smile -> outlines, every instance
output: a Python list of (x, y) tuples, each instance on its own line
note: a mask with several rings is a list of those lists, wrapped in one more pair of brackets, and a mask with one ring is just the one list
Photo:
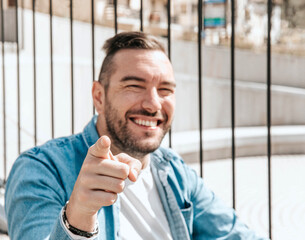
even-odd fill
[(157, 121), (150, 121), (138, 119), (134, 119), (134, 122), (139, 125), (143, 126), (152, 127), (156, 127), (157, 125)]
[(137, 118), (130, 118), (131, 121), (140, 126), (154, 128), (155, 128), (162, 122), (159, 120), (148, 120)]

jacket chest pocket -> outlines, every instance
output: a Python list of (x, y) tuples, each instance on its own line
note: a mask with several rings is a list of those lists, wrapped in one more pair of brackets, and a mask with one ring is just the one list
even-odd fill
[(193, 203), (189, 201), (185, 200), (185, 206), (182, 210), (181, 208), (180, 210), (184, 218), (186, 224), (190, 234), (191, 236), (193, 232)]

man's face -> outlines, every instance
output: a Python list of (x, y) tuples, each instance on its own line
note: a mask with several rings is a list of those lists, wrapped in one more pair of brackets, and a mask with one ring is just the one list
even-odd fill
[(110, 78), (109, 85), (106, 94), (104, 108), (104, 119), (108, 133), (115, 147), (122, 151), (138, 157), (142, 157), (158, 148), (164, 136), (170, 128), (173, 117), (175, 105), (175, 82), (172, 67), (167, 57), (163, 52), (155, 50), (137, 50), (127, 49), (117, 52), (113, 59), (115, 66), (115, 71)]

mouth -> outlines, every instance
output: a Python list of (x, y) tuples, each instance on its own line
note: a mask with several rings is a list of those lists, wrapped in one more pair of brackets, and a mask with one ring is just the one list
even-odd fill
[(132, 118), (129, 118), (132, 122), (139, 126), (146, 128), (152, 129), (156, 129), (163, 121), (158, 119), (147, 119), (135, 117), (130, 117)]

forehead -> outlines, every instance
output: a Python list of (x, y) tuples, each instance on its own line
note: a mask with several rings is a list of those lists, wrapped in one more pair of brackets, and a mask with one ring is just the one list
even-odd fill
[(156, 77), (165, 78), (169, 81), (174, 81), (174, 76), (172, 66), (168, 58), (165, 53), (159, 50), (154, 50), (132, 49), (125, 49), (117, 52), (113, 58), (113, 62), (115, 65), (116, 70), (116, 74), (129, 75), (139, 74), (140, 75), (148, 75), (145, 77)]

